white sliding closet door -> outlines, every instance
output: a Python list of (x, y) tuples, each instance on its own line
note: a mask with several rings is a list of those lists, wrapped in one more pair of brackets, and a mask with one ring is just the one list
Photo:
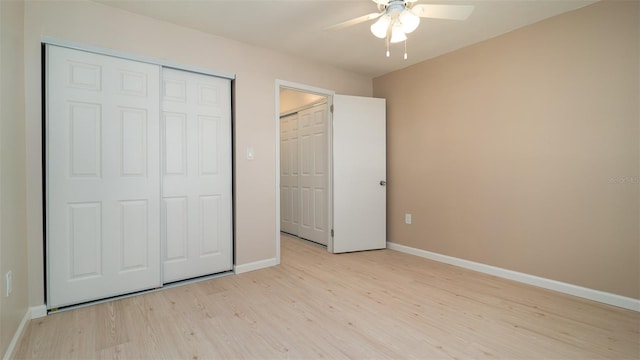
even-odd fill
[(161, 286), (160, 259), (160, 234), (159, 107), (159, 66), (52, 46), (47, 46), (46, 185), (47, 201), (46, 205), (48, 288), (47, 307), (53, 308)]
[(301, 216), (298, 236), (316, 242), (327, 245), (329, 236), (328, 221), (329, 212), (328, 207), (328, 184), (329, 178), (328, 173), (329, 163), (328, 159), (329, 153), (327, 104), (325, 103), (299, 112), (298, 126), (299, 146), (299, 169), (298, 182), (300, 190), (300, 196)]
[(280, 118), (281, 135), (280, 154), (280, 169), (281, 173), (280, 177), (281, 187), (281, 231), (297, 236), (299, 231), (300, 208), (299, 201), (299, 193), (298, 178), (299, 174), (298, 167), (298, 113), (297, 113)]
[(163, 69), (163, 105), (162, 120), (163, 132), (162, 225), (162, 234), (164, 246), (164, 275), (164, 283), (225, 271), (232, 269), (231, 168), (231, 141), (230, 80), (172, 69)]
[(308, 240), (327, 245), (329, 236), (328, 221), (330, 212), (329, 205), (329, 148), (327, 103), (314, 105), (291, 115), (282, 117), (280, 121), (280, 130), (281, 142), (280, 146), (281, 158), (280, 166), (281, 214), (281, 230)]

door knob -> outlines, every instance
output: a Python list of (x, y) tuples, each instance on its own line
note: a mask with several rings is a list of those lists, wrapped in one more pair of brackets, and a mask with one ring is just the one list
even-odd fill
[(382, 186), (386, 186), (386, 181), (382, 180), (381, 180), (379, 184)]

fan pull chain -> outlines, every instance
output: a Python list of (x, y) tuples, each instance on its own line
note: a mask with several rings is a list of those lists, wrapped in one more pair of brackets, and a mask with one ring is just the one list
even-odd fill
[(407, 51), (407, 40), (405, 40), (404, 43), (405, 48), (404, 55), (404, 60), (407, 60), (408, 56)]
[(390, 49), (389, 51), (390, 43), (389, 36), (387, 36), (386, 41), (386, 57), (390, 57)]

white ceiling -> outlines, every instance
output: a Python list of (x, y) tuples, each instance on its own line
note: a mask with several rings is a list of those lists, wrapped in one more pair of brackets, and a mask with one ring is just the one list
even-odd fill
[(390, 59), (385, 56), (385, 41), (374, 37), (369, 30), (371, 21), (336, 31), (325, 30), (325, 27), (377, 11), (377, 5), (371, 0), (139, 0), (95, 0), (104, 4), (216, 35), (329, 64), (371, 77), (378, 76), (496, 36), (541, 20), (594, 3), (594, 0), (496, 0), (442, 1), (420, 0), (419, 3), (475, 5), (475, 10), (466, 21), (423, 19), (417, 30), (408, 35), (407, 43), (409, 59), (403, 61), (404, 43), (392, 44)]

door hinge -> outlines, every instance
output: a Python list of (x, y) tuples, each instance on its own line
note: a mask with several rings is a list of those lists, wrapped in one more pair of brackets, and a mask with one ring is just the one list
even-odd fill
[(330, 107), (330, 112), (333, 113), (334, 111), (334, 107), (333, 103)]
[(330, 233), (332, 238), (333, 236), (334, 238), (334, 229), (331, 229)]

